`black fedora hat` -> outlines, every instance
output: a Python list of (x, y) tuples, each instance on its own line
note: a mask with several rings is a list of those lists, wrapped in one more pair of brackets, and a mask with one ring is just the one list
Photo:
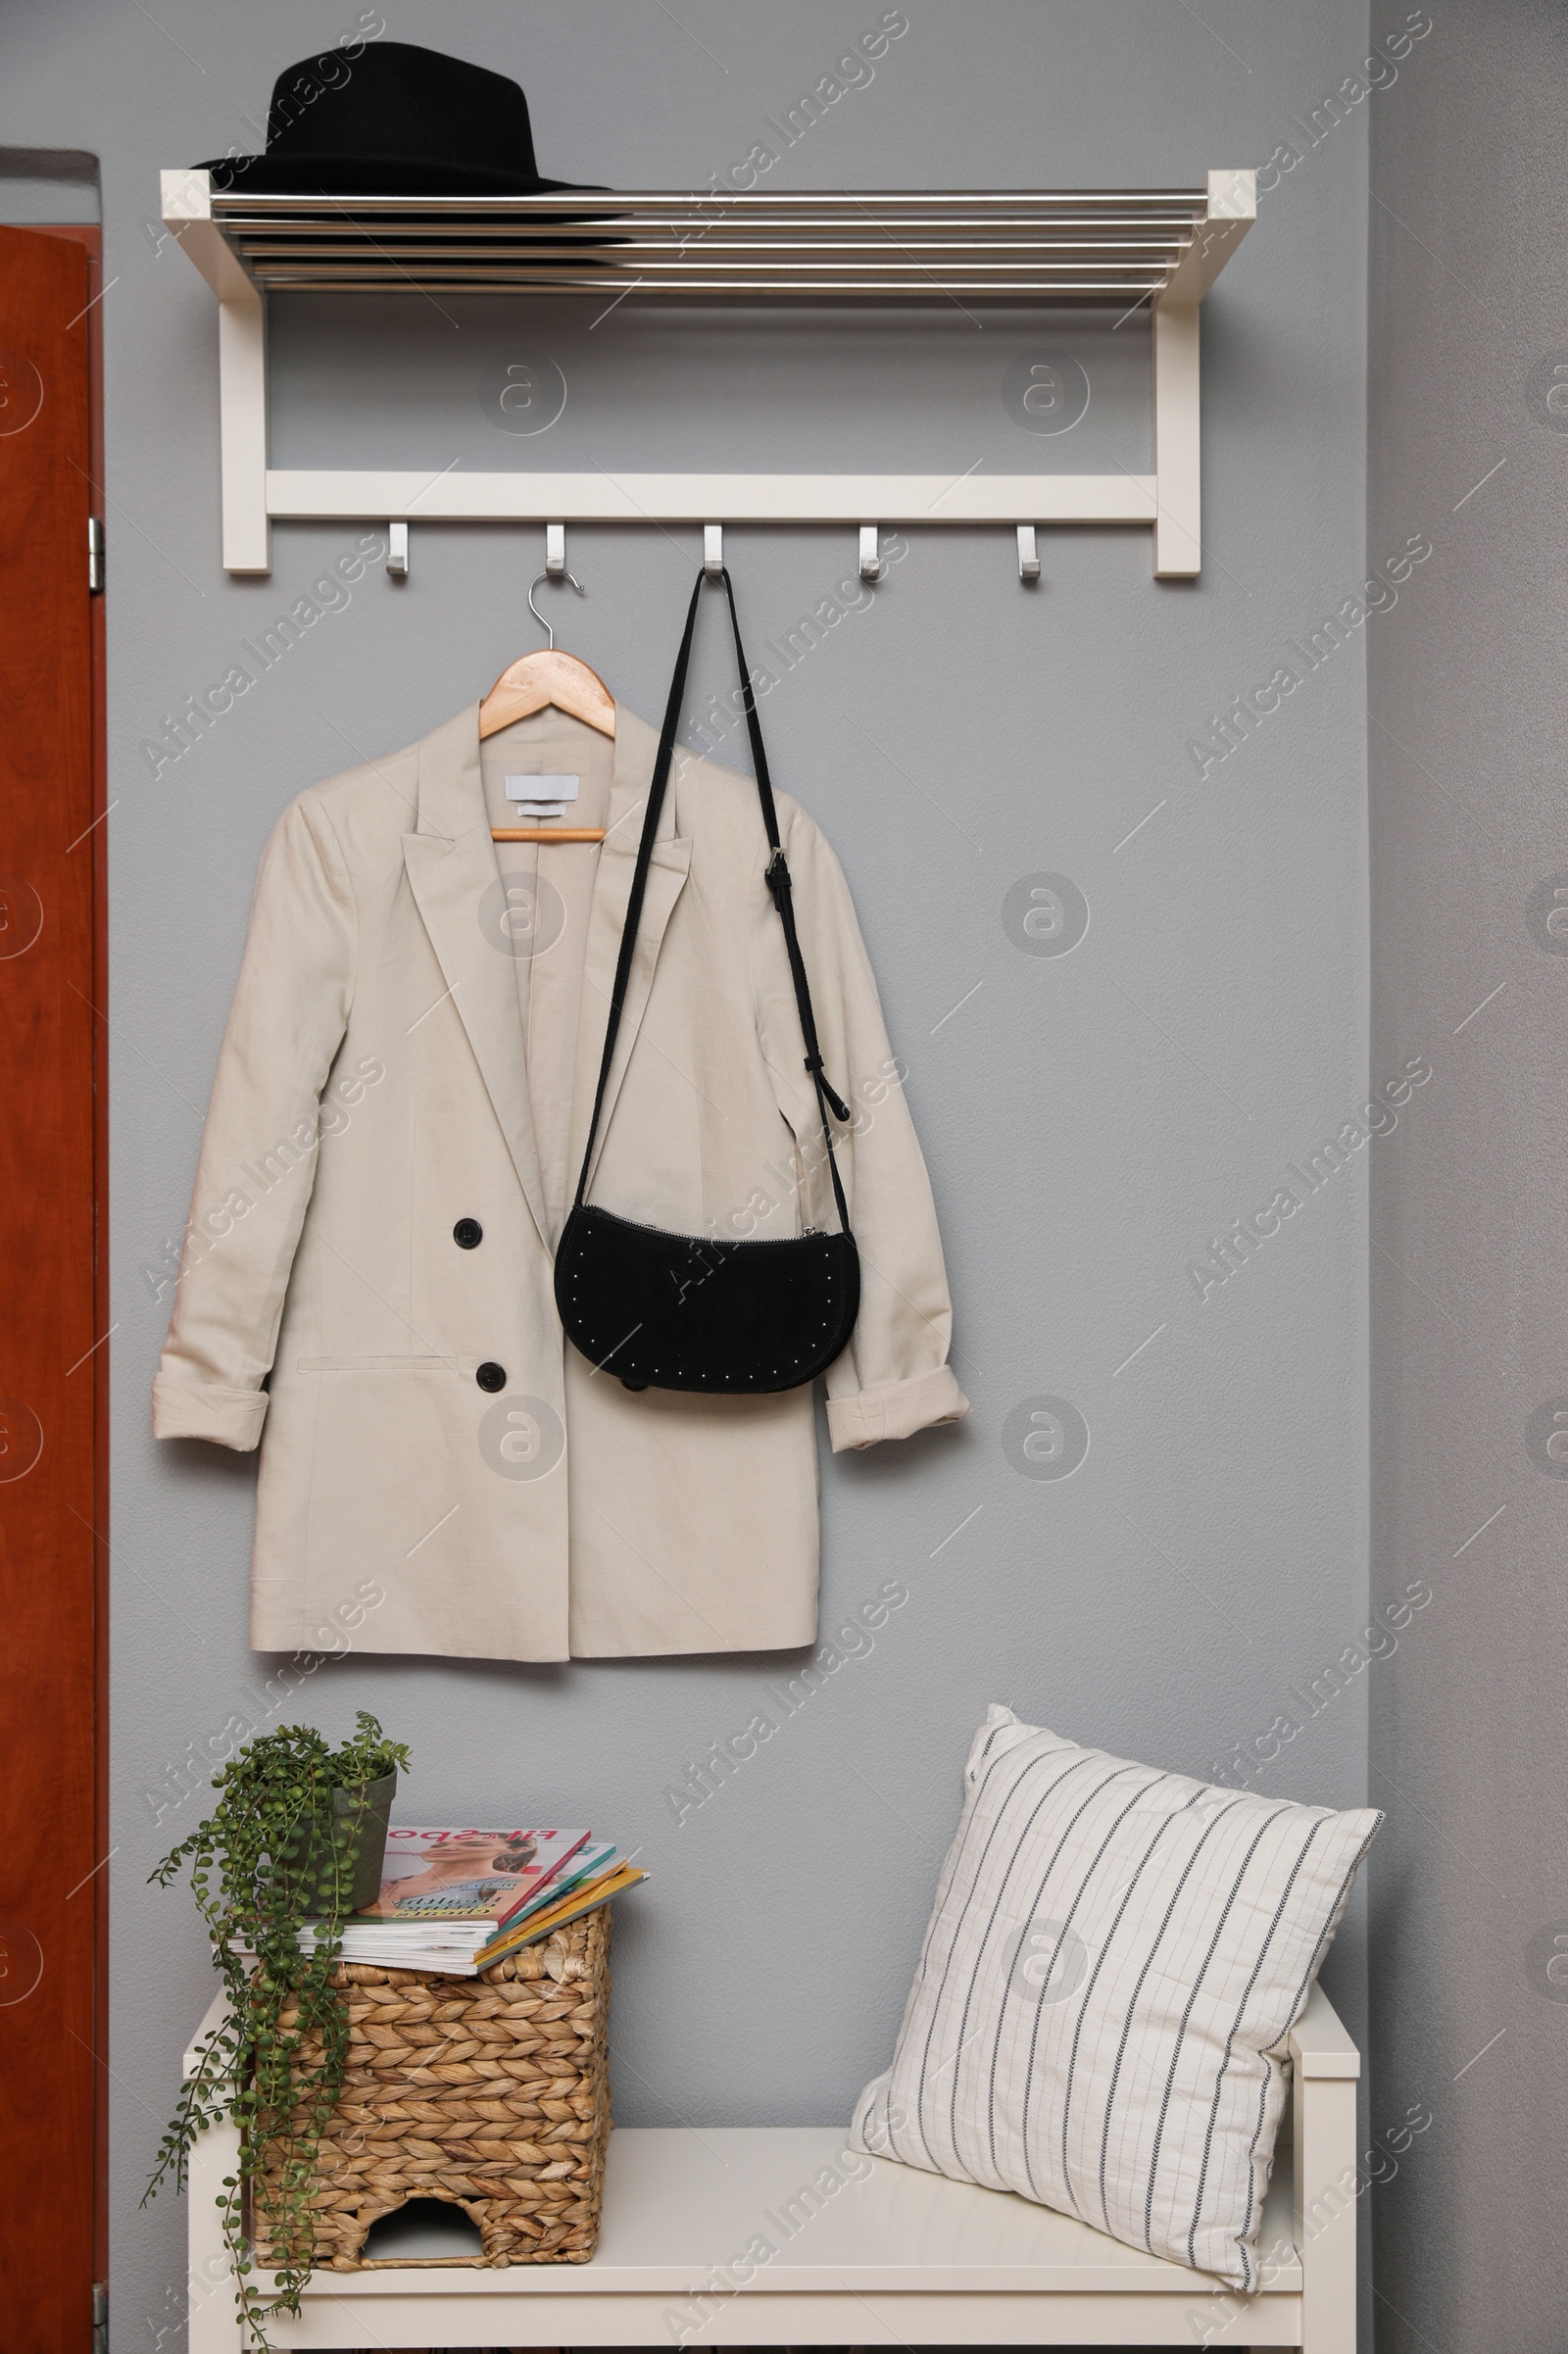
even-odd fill
[(314, 195), (523, 195), (570, 189), (581, 185), (541, 176), (536, 169), (526, 96), (518, 83), (479, 66), (412, 44), (379, 40), (353, 52), (339, 48), (309, 57), (285, 70), (274, 84), (264, 154), (214, 159), (203, 165), (220, 192)]

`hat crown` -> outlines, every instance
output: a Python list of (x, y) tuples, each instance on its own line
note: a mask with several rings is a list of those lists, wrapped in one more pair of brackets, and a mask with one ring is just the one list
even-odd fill
[(367, 44), (356, 57), (341, 49), (322, 51), (284, 70), (274, 85), (268, 123), (268, 154), (274, 158), (382, 157), (440, 169), (460, 154), (470, 164), (530, 177), (536, 171), (527, 99), (518, 83), (472, 63), (405, 42), (379, 41)]

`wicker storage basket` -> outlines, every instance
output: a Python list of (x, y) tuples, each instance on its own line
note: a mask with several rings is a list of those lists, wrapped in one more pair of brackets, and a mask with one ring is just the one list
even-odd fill
[[(344, 2090), (319, 2147), (314, 2202), (317, 2265), (362, 2270), (361, 2250), (370, 2225), (414, 2197), (442, 2199), (462, 2207), (479, 2227), (484, 2254), (469, 2263), (585, 2262), (597, 2239), (610, 2111), (608, 2080), (609, 1907), (603, 1907), (471, 1979), (347, 1964), (338, 1977), (350, 2002), (351, 2037)], [(266, 2199), (257, 2206), (257, 2252), (267, 2261)]]

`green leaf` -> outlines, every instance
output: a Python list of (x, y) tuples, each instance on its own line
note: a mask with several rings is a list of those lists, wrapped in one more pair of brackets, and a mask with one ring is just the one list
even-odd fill
[[(236, 2312), (254, 2345), (267, 2349), (266, 2319), (280, 2312), (296, 2316), (315, 2256), (313, 2192), (319, 2142), (341, 2093), (349, 2047), (348, 2012), (334, 1979), (340, 1927), (351, 1900), (363, 1804), (334, 1837), (329, 1795), (410, 1768), (408, 1747), (387, 1740), (375, 1718), (361, 1710), (353, 1737), (333, 1750), (317, 1728), (284, 1725), (250, 1741), (214, 1776), (215, 1810), (159, 1863), (148, 1879), (165, 1888), (188, 1865), (194, 1901), (209, 1930), (231, 2015), (204, 2039), (162, 2144), (143, 2204), (169, 2176), (179, 2188), (197, 2133), (224, 2118), (238, 2125), (242, 2137), (237, 2173), (225, 2179), (217, 2202), (224, 2243), (234, 2270)], [(248, 2185), (264, 2210), (275, 2294), (265, 2303), (251, 2282), (253, 2247), (244, 2230), (244, 2192)], [(322, 1948), (309, 1958), (300, 1951), (297, 1935), (315, 1902), (324, 1916)]]

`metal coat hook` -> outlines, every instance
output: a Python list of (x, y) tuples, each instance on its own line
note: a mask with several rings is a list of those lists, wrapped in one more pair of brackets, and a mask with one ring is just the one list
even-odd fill
[(535, 618), (546, 632), (548, 649), (554, 652), (555, 646), (553, 626), (539, 611), (535, 605), (533, 592), (541, 582), (554, 577), (564, 579), (582, 597), (587, 592), (571, 573), (563, 570), (560, 574), (552, 574), (548, 571), (538, 574), (530, 586), (527, 597), (528, 606)]

